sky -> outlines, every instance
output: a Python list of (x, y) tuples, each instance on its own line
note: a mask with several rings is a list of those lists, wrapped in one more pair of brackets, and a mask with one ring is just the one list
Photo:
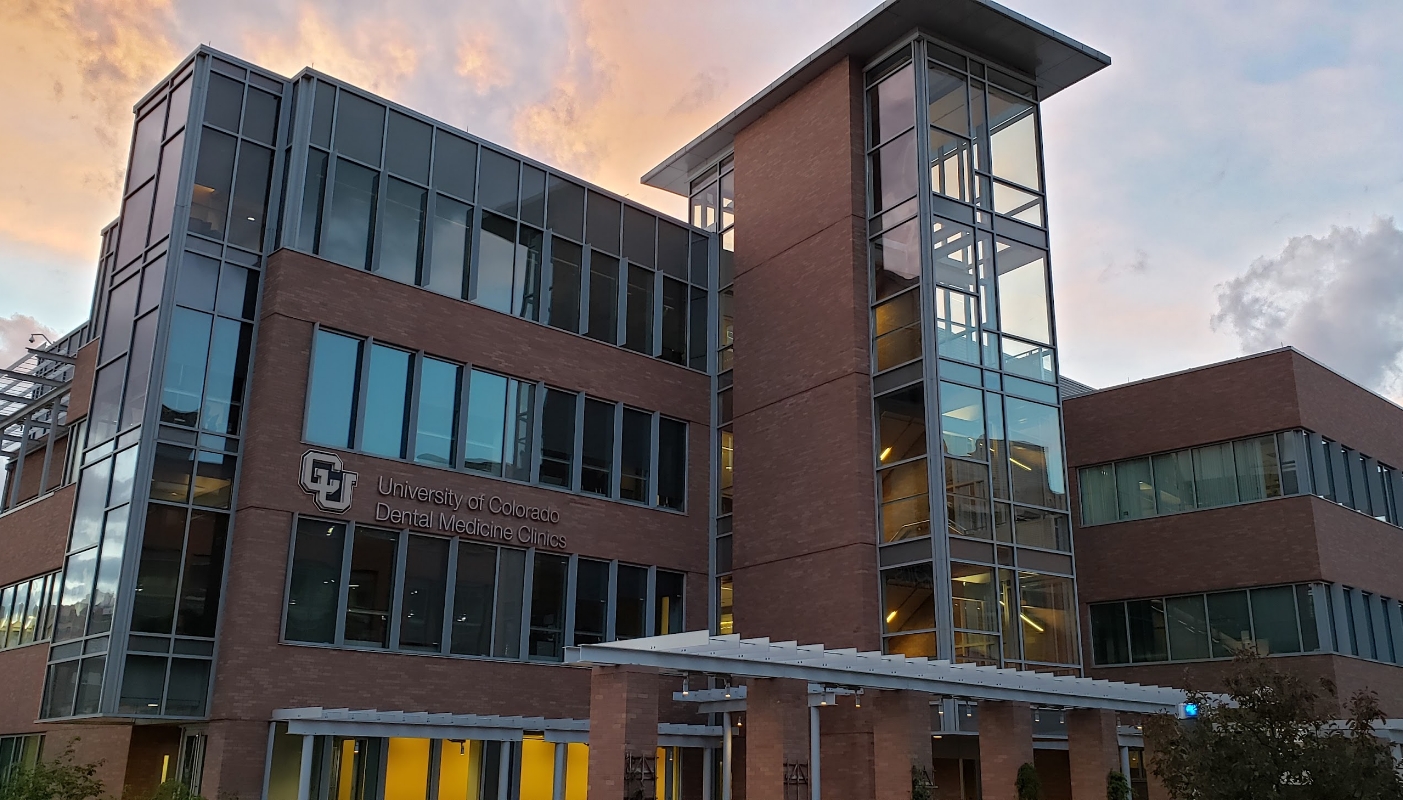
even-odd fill
[[(1099, 388), (1289, 344), (1384, 395), (1403, 401), (1403, 83), (1403, 3), (1390, 0), (1005, 0), (1008, 7), (1112, 56), (1113, 66), (1048, 100), (1042, 107), (1059, 349), (1063, 373)], [(215, 4), (190, 0), (0, 0), (0, 222), (0, 362), (10, 363), (32, 332), (66, 332), (87, 318), (99, 232), (116, 214), (134, 101), (201, 42), (289, 75), (309, 65), (665, 211), (681, 216), (684, 200), (640, 185), (638, 177), (870, 10), (876, 0), (472, 0), (281, 0)]]

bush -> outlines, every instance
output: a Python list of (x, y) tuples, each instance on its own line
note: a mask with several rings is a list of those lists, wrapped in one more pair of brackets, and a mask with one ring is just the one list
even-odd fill
[(1025, 763), (1018, 768), (1015, 785), (1018, 800), (1041, 800), (1042, 794), (1040, 779), (1033, 763)]
[(1131, 787), (1125, 775), (1118, 771), (1113, 770), (1108, 773), (1107, 780), (1107, 800), (1131, 800)]
[(71, 745), (55, 759), (20, 767), (0, 786), (0, 800), (92, 800), (104, 797), (105, 788), (95, 774), (102, 762), (83, 764), (77, 763)]

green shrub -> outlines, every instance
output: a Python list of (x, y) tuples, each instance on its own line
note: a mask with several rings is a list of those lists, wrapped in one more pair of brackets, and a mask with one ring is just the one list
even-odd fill
[(1118, 771), (1112, 770), (1107, 774), (1107, 800), (1131, 800), (1131, 787), (1125, 775)]
[(1040, 779), (1033, 763), (1025, 763), (1018, 768), (1015, 786), (1019, 800), (1041, 800), (1042, 794)]
[(71, 744), (57, 758), (17, 768), (0, 786), (0, 800), (92, 800), (103, 798), (105, 794), (104, 786), (95, 774), (101, 763), (77, 764)]

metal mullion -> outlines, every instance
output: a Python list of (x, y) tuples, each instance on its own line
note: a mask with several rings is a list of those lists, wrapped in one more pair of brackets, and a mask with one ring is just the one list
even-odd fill
[[(311, 116), (315, 105), (315, 78), (306, 74), (296, 84), (290, 84), (295, 90), (291, 92), (284, 91), (283, 113), (289, 115), (287, 142), (281, 149), (286, 151), (288, 179), (284, 188), (285, 200), (281, 212), (282, 223), (280, 227), (283, 236), (278, 245), (299, 242), (302, 223), (301, 214), (304, 198), (310, 141)], [(295, 113), (288, 111), (289, 101), (294, 94), (299, 100), (306, 98), (305, 102), (295, 103)], [(304, 141), (303, 133), (307, 134)]]
[(460, 541), (459, 537), (455, 536), (449, 539), (449, 553), (446, 568), (446, 581), (444, 605), (444, 619), (441, 631), (441, 644), (439, 653), (443, 655), (451, 654), (452, 649), (451, 645), (454, 619), (454, 611), (456, 599), (457, 567)]
[(356, 389), (355, 408), (354, 417), (352, 421), (352, 429), (351, 450), (360, 451), (362, 443), (366, 415), (365, 411), (370, 373), (371, 352), (374, 346), (375, 340), (368, 337), (361, 340), (361, 355)]
[(617, 635), (616, 628), (618, 572), (619, 563), (617, 559), (609, 561), (609, 575), (606, 601), (605, 641), (610, 642), (615, 641)]
[[(539, 484), (539, 471), (541, 466), (543, 443), (542, 439), (544, 408), (545, 399), (548, 389), (544, 382), (535, 382), (534, 396), (532, 401), (533, 409), (531, 424), (532, 430), (530, 458), (531, 465), (528, 483)], [(506, 446), (504, 433), (504, 451)]]
[(284, 588), (280, 614), (279, 643), (287, 641), (286, 632), (288, 605), (295, 561), (297, 540), (301, 517), (299, 513), (293, 512), (287, 558), (288, 567), (285, 571)]
[(660, 268), (653, 271), (652, 312), (652, 332), (649, 355), (655, 358), (661, 357), (663, 334), (662, 330), (664, 278), (663, 272)]
[(569, 491), (577, 491), (582, 484), (582, 469), (584, 441), (584, 426), (586, 399), (584, 392), (575, 393), (575, 408), (573, 438), (573, 449), (570, 470), (571, 477)]
[(622, 474), (623, 470), (622, 453), (622, 448), (624, 420), (624, 403), (612, 403), (614, 410), (612, 448), (612, 465), (610, 479), (610, 498), (617, 499), (622, 498)]
[(27, 416), (22, 423), (21, 439), (15, 456), (12, 460), (14, 467), (11, 472), (10, 500), (8, 505), (12, 506), (17, 504), (23, 473), (24, 462), (27, 460), (26, 453), (29, 436), (29, 419)]
[(644, 637), (652, 636), (656, 630), (656, 582), (657, 568), (654, 564), (647, 567), (647, 586), (645, 604), (645, 622)]
[(592, 275), (591, 268), (591, 258), (592, 248), (587, 245), (582, 245), (581, 272), (579, 299), (580, 312), (579, 323), (577, 332), (587, 336), (589, 331), (589, 312), (590, 308), (589, 295)]
[(42, 496), (47, 491), (52, 464), (53, 448), (54, 441), (58, 435), (59, 399), (55, 399), (50, 408), (50, 415), (48, 433), (46, 437), (43, 462), (42, 466), (38, 491), (38, 496)]
[[(613, 342), (616, 347), (623, 348), (627, 338), (627, 321), (628, 307), (627, 298), (629, 261), (621, 255), (617, 260), (615, 280), (616, 284), (615, 301), (616, 316), (614, 337)], [(622, 232), (620, 232), (620, 240), (622, 243)]]
[(649, 471), (647, 482), (645, 503), (651, 507), (657, 507), (657, 480), (659, 464), (660, 436), (660, 412), (651, 412), (650, 419)]
[(495, 657), (496, 649), (497, 609), (502, 569), (502, 553), (504, 548), (494, 545), (494, 569), (492, 593), (489, 603), (490, 607), (488, 636), (489, 642), (487, 657)]
[(568, 559), (565, 593), (565, 612), (562, 625), (564, 626), (562, 637), (563, 647), (574, 646), (574, 634), (578, 588), (578, 568), (579, 558), (578, 554), (569, 554)]
[(526, 550), (524, 573), (522, 585), (522, 612), (521, 623), (519, 627), (519, 660), (530, 661), (529, 641), (532, 628), (531, 620), (534, 580), (536, 548), (532, 547)]
[(456, 440), (451, 459), (451, 468), (455, 470), (465, 469), (465, 460), (467, 440), (468, 405), (470, 400), (472, 365), (463, 363), (460, 367), (459, 386), (459, 396), (456, 406), (455, 435)]
[(437, 211), (436, 190), (430, 185), (426, 190), (426, 199), (422, 224), (423, 229), (421, 249), (415, 286), (426, 289), (432, 278), (432, 268), (431, 257), (436, 215)]
[(542, 228), (542, 251), (539, 277), (541, 282), (537, 288), (537, 321), (550, 326), (551, 320), (549, 297), (553, 290), (553, 271), (551, 255), (553, 250), (553, 244), (554, 234), (547, 228)]
[(479, 256), (482, 225), (482, 210), (480, 205), (475, 204), (469, 207), (471, 212), (469, 238), (469, 266), (465, 297), (469, 302), (474, 302), (477, 296), (477, 289), (479, 274)]
[(409, 384), (406, 388), (407, 413), (404, 440), (401, 450), (401, 458), (412, 462), (416, 461), (415, 452), (417, 448), (418, 430), (418, 414), (421, 401), (422, 381), (422, 370), (425, 354), (424, 350), (418, 350), (411, 356), (412, 362), (409, 372)]
[(340, 647), (345, 647), (344, 627), (348, 606), (349, 580), (357, 523), (352, 520), (347, 523), (343, 545), (342, 566), (340, 578), (333, 644)]
[(373, 200), (374, 206), (371, 234), (370, 250), (366, 264), (361, 270), (374, 274), (380, 274), (379, 266), (384, 225), (385, 213), (388, 197), (388, 187), (391, 177), (384, 165), (383, 149), (379, 166), (375, 170), (377, 177), (377, 185)]
[(405, 583), (404, 579), (409, 541), (409, 534), (407, 530), (396, 531), (396, 553), (393, 577), (399, 579), (395, 581), (395, 589), (391, 598), (391, 604), (387, 648), (398, 652), (399, 648), (401, 621)]

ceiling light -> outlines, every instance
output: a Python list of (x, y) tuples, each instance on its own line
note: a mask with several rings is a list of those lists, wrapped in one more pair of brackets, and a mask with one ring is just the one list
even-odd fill
[(889, 624), (893, 622), (896, 618), (898, 613), (896, 610), (892, 610), (886, 617), (886, 623)]
[(885, 461), (892, 452), (892, 447), (886, 447), (882, 452), (878, 459), (881, 461)]
[(1020, 618), (1030, 626), (1040, 633), (1045, 632), (1045, 628), (1037, 622), (1031, 618), (1025, 613), (1020, 612)]

